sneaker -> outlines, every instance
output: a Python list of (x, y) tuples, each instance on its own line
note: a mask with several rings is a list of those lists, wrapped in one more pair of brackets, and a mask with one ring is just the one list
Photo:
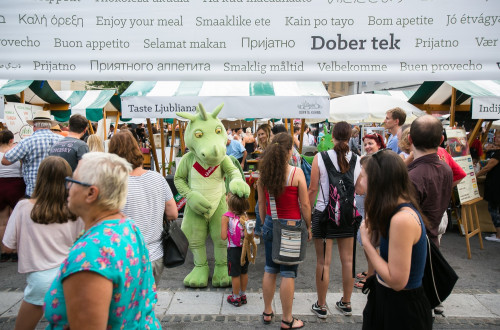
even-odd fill
[(247, 299), (246, 295), (241, 295), (240, 298), (242, 306), (243, 304), (247, 304)]
[(232, 294), (227, 297), (227, 302), (231, 304), (236, 307), (240, 307), (242, 303), (241, 304), (241, 299), (239, 298), (234, 298)]
[(343, 296), (336, 304), (336, 308), (340, 311), (346, 316), (351, 316), (352, 314), (351, 302), (342, 302)]
[(16, 253), (12, 253), (11, 256), (11, 261), (14, 262), (18, 262), (18, 254)]
[(490, 241), (499, 242), (500, 242), (500, 238), (496, 237), (496, 234), (494, 234), (490, 236), (486, 236), (485, 239)]
[(327, 318), (327, 312), (326, 305), (320, 306), (317, 301), (316, 303), (312, 305), (311, 310), (314, 314), (315, 313), (318, 318), (325, 319)]

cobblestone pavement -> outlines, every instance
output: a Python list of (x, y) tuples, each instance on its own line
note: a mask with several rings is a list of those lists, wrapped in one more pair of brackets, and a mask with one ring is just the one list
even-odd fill
[[(248, 293), (252, 298), (248, 305), (238, 308), (225, 304), (225, 296), (230, 293), (230, 288), (214, 288), (210, 286), (204, 289), (195, 289), (185, 288), (181, 282), (192, 266), (191, 254), (184, 266), (164, 270), (159, 288), (159, 300), (156, 312), (164, 328), (181, 329), (232, 329), (236, 327), (243, 329), (266, 329), (279, 327), (281, 305), (277, 295), (275, 301), (276, 319), (274, 325), (264, 326), (260, 317), (263, 307), (261, 292), (261, 282), (264, 263), (263, 245), (259, 245), (257, 261), (255, 265), (250, 265)], [(445, 317), (437, 316), (434, 325), (434, 329), (500, 329), (500, 286), (497, 281), (500, 276), (500, 244), (483, 239), (484, 249), (480, 250), (478, 237), (471, 238), (472, 259), (467, 259), (465, 239), (455, 229), (443, 236), (442, 249), (444, 255), (460, 277), (451, 296), (445, 303)], [(315, 300), (315, 284), (314, 277), (316, 256), (311, 242), (308, 248), (306, 261), (299, 268), (294, 305), (294, 315), (305, 321), (307, 329), (323, 329), (325, 325), (330, 329), (361, 329), (362, 319), (361, 314), (365, 298), (356, 288), (352, 298), (354, 313), (353, 317), (345, 317), (330, 309), (331, 315), (325, 320), (319, 320), (308, 309)], [(24, 275), (18, 274), (16, 263), (0, 263), (0, 329), (13, 329), (18, 306), (22, 296), (25, 284)], [(340, 264), (337, 250), (334, 246), (329, 293), (327, 299), (328, 306), (332, 306), (341, 296)], [(357, 248), (356, 268), (359, 272), (366, 269), (366, 262), (361, 248)], [(216, 310), (203, 311), (199, 307), (193, 308), (200, 314), (190, 315), (186, 310), (193, 310), (191, 306), (199, 304)], [(39, 325), (39, 329), (45, 328), (46, 323), (42, 321)], [(208, 255), (212, 256), (211, 246), (208, 242)], [(206, 300), (215, 302), (215, 306), (210, 307)], [(209, 259), (209, 264), (213, 267), (213, 259)]]

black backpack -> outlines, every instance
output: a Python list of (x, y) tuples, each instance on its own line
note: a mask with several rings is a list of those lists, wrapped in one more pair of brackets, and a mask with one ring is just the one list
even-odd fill
[(321, 154), (327, 171), (329, 182), (329, 187), (327, 205), (323, 216), (323, 220), (332, 221), (339, 227), (350, 227), (354, 224), (358, 227), (362, 217), (355, 206), (355, 190), (354, 173), (357, 157), (353, 152), (349, 165), (349, 170), (345, 173), (338, 172), (327, 153), (324, 150)]

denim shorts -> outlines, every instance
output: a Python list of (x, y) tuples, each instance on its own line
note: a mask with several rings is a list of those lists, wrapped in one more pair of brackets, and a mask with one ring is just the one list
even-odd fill
[(27, 285), (24, 291), (24, 300), (29, 303), (35, 305), (42, 306), (44, 303), (44, 298), (50, 287), (57, 275), (60, 267), (56, 267), (48, 270), (31, 272), (27, 276)]
[[(265, 258), (266, 256), (265, 269), (264, 267), (265, 272), (272, 274), (276, 274), (280, 273), (281, 277), (286, 278), (297, 278), (297, 273), (298, 265), (287, 265), (277, 264), (273, 262), (272, 257), (273, 228), (273, 221), (271, 216), (266, 215), (264, 224), (263, 229), (263, 236), (265, 247)], [(286, 223), (287, 220), (282, 220), (278, 220)]]

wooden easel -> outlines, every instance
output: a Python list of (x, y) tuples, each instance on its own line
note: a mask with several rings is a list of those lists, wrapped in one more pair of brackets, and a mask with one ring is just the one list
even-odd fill
[(479, 237), (480, 249), (484, 249), (483, 244), (481, 232), (479, 222), (477, 208), (477, 202), (481, 201), (483, 198), (480, 197), (473, 200), (462, 203), (462, 210), (461, 219), (458, 219), (459, 226), (462, 225), (463, 227), (463, 233), (465, 236), (467, 249), (468, 259), (471, 259), (471, 252), (469, 239), (477, 234)]

